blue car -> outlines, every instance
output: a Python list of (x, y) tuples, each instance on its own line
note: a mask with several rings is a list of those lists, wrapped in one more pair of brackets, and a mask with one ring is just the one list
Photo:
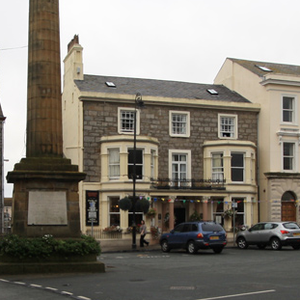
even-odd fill
[(224, 229), (220, 224), (213, 222), (186, 222), (178, 225), (172, 230), (168, 233), (161, 234), (160, 241), (161, 248), (163, 252), (168, 252), (172, 249), (186, 249), (188, 253), (192, 254), (196, 253), (200, 249), (212, 249), (216, 253), (221, 253), (223, 249), (227, 243), (227, 235)]

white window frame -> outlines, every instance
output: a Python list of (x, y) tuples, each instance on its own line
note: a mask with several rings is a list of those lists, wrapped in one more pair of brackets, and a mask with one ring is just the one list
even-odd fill
[[(190, 137), (190, 112), (184, 111), (169, 111), (169, 133), (171, 137)], [(184, 115), (186, 118), (185, 127), (186, 125), (185, 132), (186, 133), (179, 133), (173, 132), (173, 115)]]
[[(221, 139), (237, 139), (238, 137), (238, 115), (230, 114), (218, 114), (218, 137)], [(232, 131), (223, 131), (222, 128), (222, 119), (225, 118), (233, 119), (233, 125), (234, 127)], [(230, 134), (232, 134), (232, 136), (224, 136), (224, 133), (227, 132)], [(226, 126), (231, 126), (230, 124)]]
[[(125, 130), (123, 129), (121, 124), (122, 122), (122, 113), (123, 111), (132, 112), (134, 113), (135, 109), (134, 108), (122, 107), (118, 107), (118, 133), (121, 134), (126, 134), (133, 135), (134, 133), (134, 127), (132, 127), (132, 130)], [(136, 134), (139, 135), (140, 133), (140, 113), (138, 109), (136, 109)], [(134, 123), (134, 120), (133, 121)]]
[[(211, 155), (211, 179), (216, 181), (219, 180), (223, 181), (224, 179), (224, 153), (222, 152), (212, 152)], [(222, 160), (222, 166), (214, 166), (214, 157), (217, 155), (221, 155), (220, 159)], [(222, 170), (220, 173), (219, 169), (223, 169)]]
[[(297, 161), (297, 143), (294, 141), (289, 141), (287, 140), (282, 142), (282, 150), (281, 148), (282, 154), (282, 170), (285, 172), (294, 172), (296, 171)], [(291, 144), (293, 147), (293, 154), (291, 158), (292, 160), (292, 169), (284, 169), (284, 161), (285, 157), (284, 152), (284, 145), (286, 144)]]
[(177, 150), (169, 149), (169, 177), (172, 181), (173, 179), (173, 175), (172, 177), (173, 171), (173, 155), (186, 155), (187, 159), (186, 160), (186, 167), (187, 165), (186, 174), (186, 178), (187, 180), (191, 180), (191, 150)]
[[(108, 174), (110, 180), (115, 180), (120, 178), (120, 149), (118, 148), (108, 148)], [(118, 151), (118, 156), (119, 160), (115, 162), (111, 162), (111, 154), (114, 150)], [(117, 176), (116, 174), (112, 175), (112, 168), (118, 166), (119, 168), (119, 173)]]
[[(230, 172), (231, 176), (230, 177), (232, 182), (237, 183), (244, 183), (245, 181), (245, 172), (246, 162), (245, 160), (246, 154), (245, 152), (237, 151), (232, 151), (231, 153), (231, 157), (235, 154), (239, 154), (243, 155), (243, 166), (241, 167), (235, 166), (233, 167), (231, 163), (230, 166)], [(238, 181), (234, 181), (232, 178), (232, 169), (242, 169), (243, 171), (243, 180)], [(232, 163), (232, 160), (231, 161)]]
[[(281, 98), (281, 119), (282, 123), (287, 124), (293, 124), (297, 123), (297, 100), (296, 96), (292, 95), (283, 94)], [(291, 98), (292, 100), (292, 109), (284, 109), (283, 105), (284, 103), (284, 98)], [(284, 111), (290, 111), (292, 116), (292, 120), (290, 121), (285, 121), (284, 118)]]

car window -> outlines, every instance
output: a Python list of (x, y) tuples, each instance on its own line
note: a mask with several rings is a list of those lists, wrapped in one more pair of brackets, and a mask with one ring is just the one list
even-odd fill
[(192, 224), (191, 232), (192, 231), (198, 231), (198, 227), (197, 224)]
[(182, 232), (184, 227), (184, 224), (180, 224), (174, 228), (174, 232)]
[(185, 224), (182, 231), (184, 232), (188, 232), (191, 231), (191, 224)]
[(223, 227), (221, 225), (213, 223), (203, 223), (202, 226), (202, 230), (205, 231), (222, 231), (223, 229)]
[(263, 230), (264, 228), (265, 223), (264, 225), (264, 223), (260, 223), (255, 225), (251, 228), (251, 231)]
[(276, 224), (267, 223), (264, 225), (264, 229), (267, 230), (269, 230), (274, 228), (277, 226), (273, 226)]
[(287, 229), (299, 229), (299, 226), (295, 223), (284, 223), (283, 226)]

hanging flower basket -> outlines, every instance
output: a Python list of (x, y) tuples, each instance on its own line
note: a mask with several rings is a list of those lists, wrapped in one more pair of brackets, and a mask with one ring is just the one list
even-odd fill
[(146, 214), (148, 211), (150, 206), (150, 202), (145, 198), (141, 198), (143, 199), (139, 199), (136, 203), (136, 210), (138, 211), (142, 211)]
[(224, 211), (223, 216), (225, 219), (231, 218), (233, 215), (233, 210), (232, 209), (228, 209)]
[(132, 202), (130, 198), (126, 197), (120, 200), (119, 201), (119, 205), (120, 209), (126, 211), (130, 210), (132, 206)]
[(157, 212), (155, 208), (150, 208), (147, 213), (147, 217), (154, 218), (156, 216)]

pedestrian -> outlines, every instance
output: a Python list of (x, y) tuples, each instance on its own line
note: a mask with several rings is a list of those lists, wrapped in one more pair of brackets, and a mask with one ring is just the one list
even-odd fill
[(140, 237), (140, 247), (144, 247), (144, 244), (147, 244), (148, 247), (149, 243), (149, 242), (144, 239), (146, 235), (147, 231), (147, 226), (146, 228), (145, 221), (143, 220), (141, 221), (140, 234), (141, 232)]

